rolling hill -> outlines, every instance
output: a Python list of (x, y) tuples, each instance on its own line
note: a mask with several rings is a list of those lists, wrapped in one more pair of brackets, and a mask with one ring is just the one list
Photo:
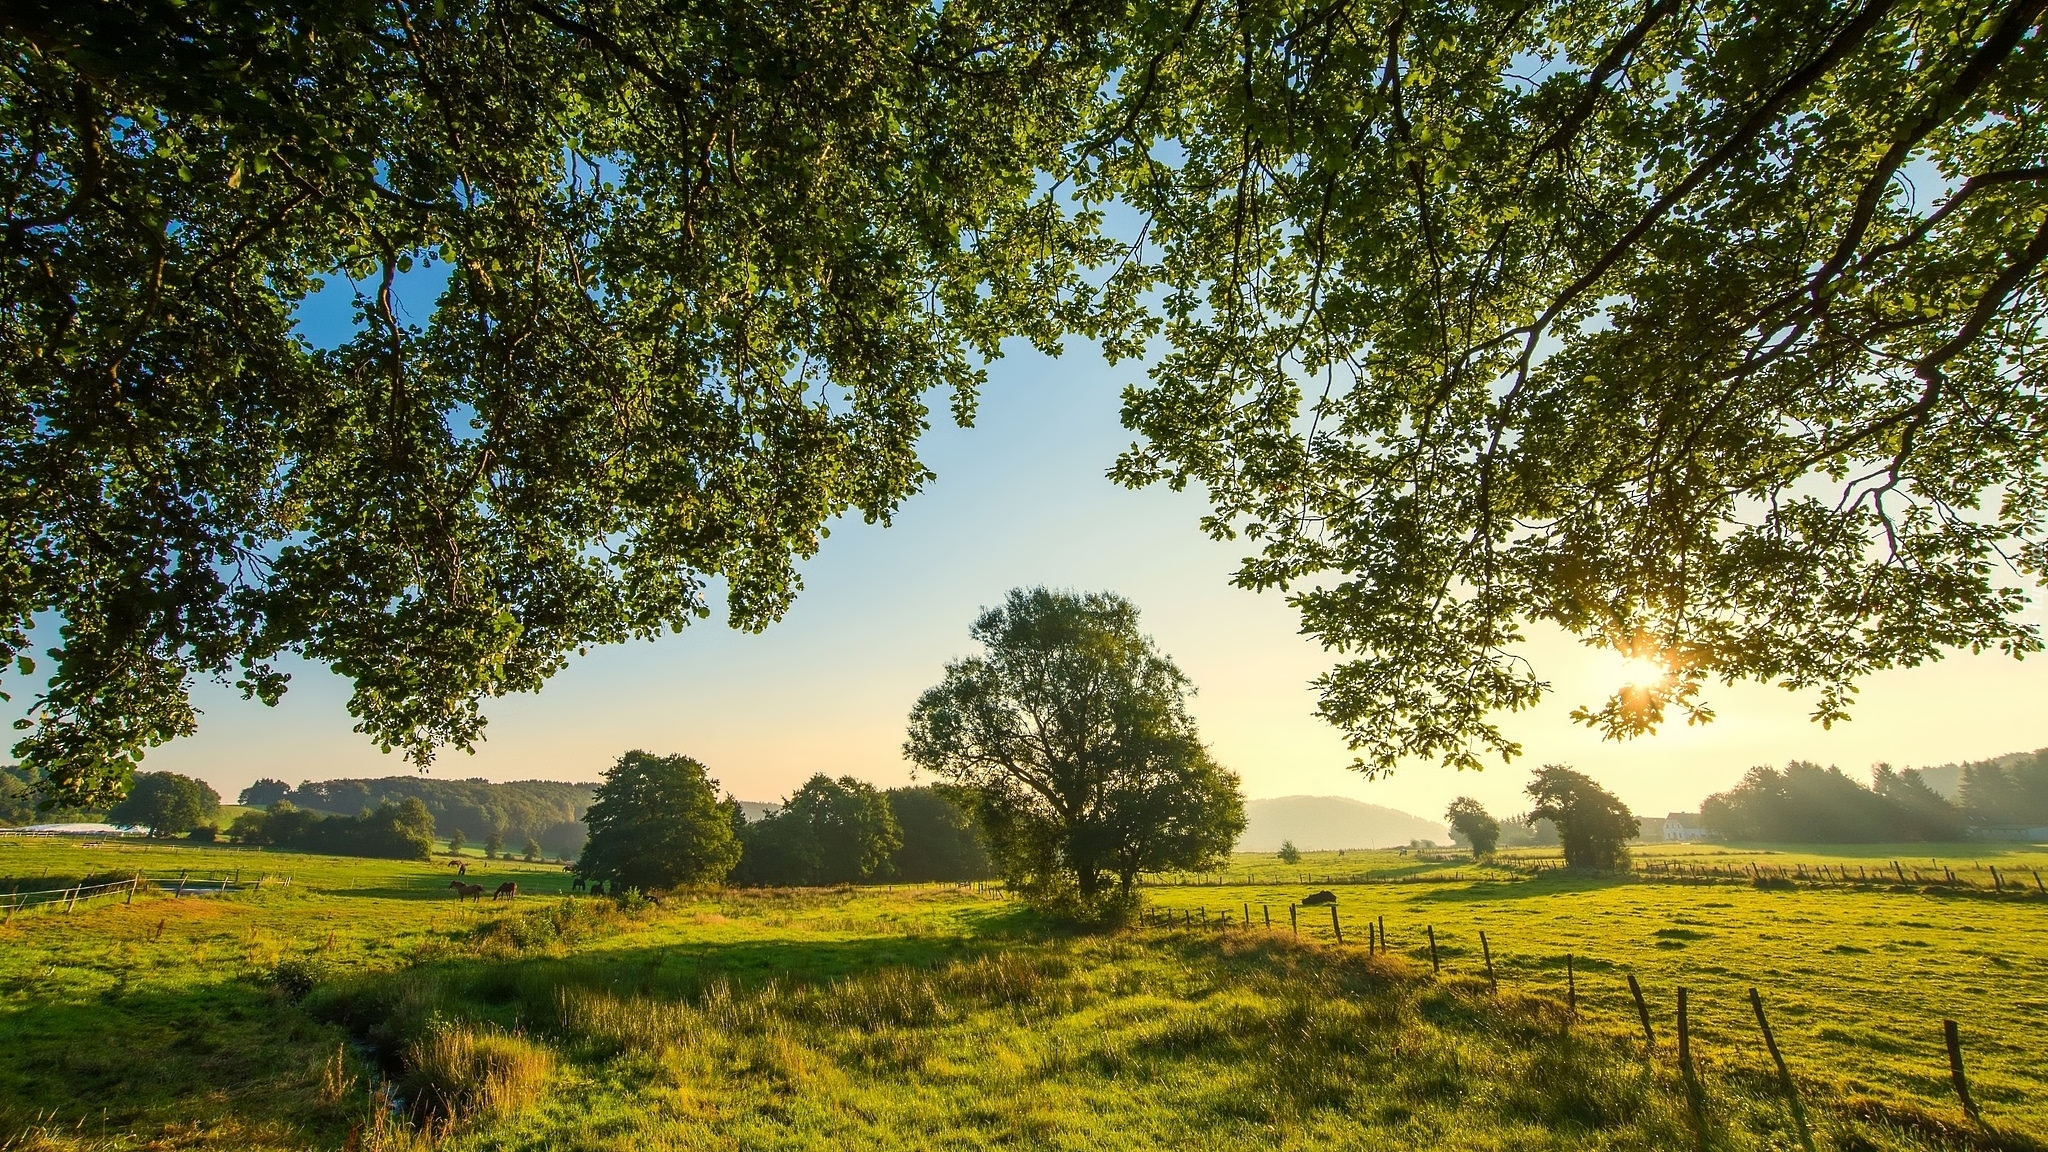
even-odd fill
[(1238, 844), (1238, 851), (1275, 852), (1285, 840), (1290, 840), (1303, 851), (1400, 846), (1418, 838), (1449, 844), (1449, 832), (1444, 825), (1386, 807), (1333, 796), (1292, 796), (1247, 801), (1247, 827)]

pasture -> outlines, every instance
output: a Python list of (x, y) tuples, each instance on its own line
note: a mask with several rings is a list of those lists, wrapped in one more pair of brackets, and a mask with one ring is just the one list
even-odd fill
[[(0, 891), (122, 873), (243, 879), (243, 888), (179, 898), (156, 892), (24, 911), (0, 928), (0, 1148), (895, 1149), (944, 1148), (1799, 1148), (1800, 1141), (1745, 996), (1759, 987), (1819, 1149), (2035, 1148), (2048, 1131), (2048, 897), (1921, 885), (1680, 883), (1539, 873), (1529, 853), (1491, 870), (1388, 853), (1312, 854), (1297, 868), (1245, 855), (1225, 874), (1147, 888), (1147, 924), (1091, 936), (1060, 932), (999, 892), (936, 886), (716, 893), (641, 907), (571, 895), (560, 867), (471, 860), (471, 882), (519, 884), (517, 901), (458, 903), (446, 866), (215, 847), (0, 840)], [(1908, 848), (1795, 855), (1684, 849), (1656, 860), (1877, 865)], [(1910, 848), (1960, 876), (2048, 867), (2040, 852)], [(1958, 1020), (1971, 1087), (1988, 1126), (1970, 1126), (1955, 1103), (1941, 1033), (1943, 1018)], [(1303, 909), (1298, 937), (1285, 918), (1306, 877), (1336, 892), (1345, 945), (1333, 942), (1327, 908)], [(1687, 987), (1697, 1090), (1689, 1095), (1675, 1061), (1674, 997)], [(1656, 1039), (1647, 1061), (1627, 974), (1641, 982)], [(1487, 933), (1497, 990), (1487, 982), (1479, 932)]]

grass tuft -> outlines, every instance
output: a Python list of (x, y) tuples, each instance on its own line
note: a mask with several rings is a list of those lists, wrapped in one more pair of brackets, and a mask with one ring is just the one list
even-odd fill
[(411, 1112), (427, 1126), (457, 1124), (516, 1113), (539, 1099), (557, 1068), (553, 1051), (528, 1037), (489, 1026), (437, 1019), (407, 1051), (406, 1073), (401, 1085)]

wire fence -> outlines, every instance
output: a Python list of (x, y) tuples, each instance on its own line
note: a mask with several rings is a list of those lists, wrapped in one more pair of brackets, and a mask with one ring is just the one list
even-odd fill
[(292, 877), (277, 878), (265, 876), (247, 882), (236, 872), (193, 877), (189, 872), (177, 876), (151, 877), (140, 874), (118, 878), (24, 891), (17, 887), (0, 897), (0, 923), (10, 923), (17, 914), (33, 912), (66, 913), (93, 902), (131, 904), (139, 894), (175, 897), (216, 897), (263, 887), (266, 882), (289, 885)]

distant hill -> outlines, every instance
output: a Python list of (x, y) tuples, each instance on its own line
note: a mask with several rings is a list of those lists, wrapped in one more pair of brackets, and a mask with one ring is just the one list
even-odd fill
[(1247, 801), (1247, 827), (1238, 844), (1239, 851), (1266, 852), (1277, 851), (1285, 839), (1304, 851), (1402, 846), (1418, 838), (1449, 844), (1447, 826), (1393, 809), (1340, 797), (1320, 796), (1291, 796)]
[(281, 799), (303, 809), (344, 816), (410, 797), (421, 799), (434, 818), (436, 836), (445, 837), (452, 830), (461, 830), (471, 844), (480, 844), (492, 831), (501, 834), (509, 850), (518, 851), (530, 836), (550, 855), (575, 856), (588, 836), (582, 817), (591, 802), (596, 784), (549, 781), (493, 782), (481, 779), (456, 780), (416, 776), (355, 778), (304, 782), (295, 789), (274, 780), (260, 781), (240, 794), (243, 804), (266, 807)]

